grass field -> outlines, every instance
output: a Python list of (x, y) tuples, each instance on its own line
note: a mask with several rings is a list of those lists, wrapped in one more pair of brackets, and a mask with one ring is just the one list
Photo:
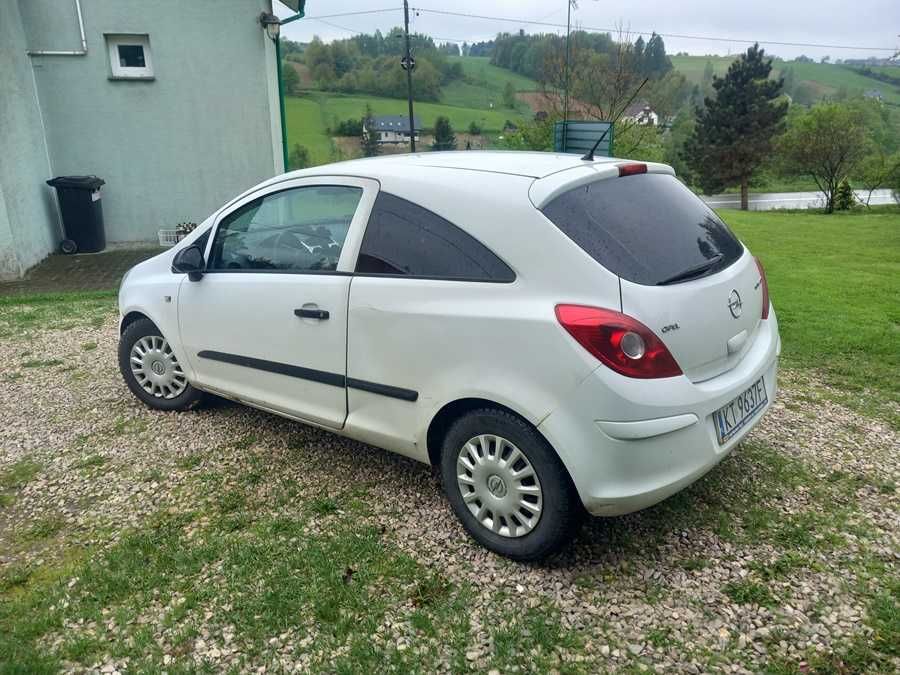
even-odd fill
[[(461, 62), (466, 77), (464, 81), (455, 81), (444, 87), (444, 102), (456, 105), (488, 109), (491, 102), (495, 108), (502, 105), (502, 94), (509, 81), (516, 91), (535, 91), (540, 88), (536, 81), (506, 69), (491, 65), (489, 57), (449, 57), (450, 62)], [(528, 113), (527, 106), (521, 105), (520, 110)]]
[(783, 344), (783, 358), (785, 366), (818, 370), (827, 382), (841, 392), (841, 401), (859, 409), (878, 412), (900, 429), (900, 389), (897, 385), (900, 367), (900, 209), (886, 206), (883, 210), (828, 216), (813, 212), (759, 212), (721, 211), (724, 218), (765, 265), (772, 299), (778, 317)]
[(312, 164), (317, 165), (330, 162), (333, 158), (333, 143), (326, 130), (326, 126), (319, 101), (312, 95), (302, 97), (286, 97), (285, 102), (285, 113), (287, 128), (289, 148), (297, 144), (305, 146), (309, 151)]
[[(415, 112), (426, 129), (431, 128), (439, 115), (448, 116), (456, 132), (465, 132), (473, 121), (480, 125), (484, 133), (492, 135), (499, 133), (508, 119), (516, 124), (531, 117), (531, 111), (527, 104), (518, 101), (514, 109), (503, 107), (502, 93), (507, 82), (511, 82), (517, 91), (530, 91), (539, 88), (535, 81), (507, 70), (491, 65), (489, 57), (449, 57), (462, 64), (466, 79), (455, 81), (444, 87), (441, 103), (415, 102)], [(301, 97), (286, 97), (286, 115), (289, 147), (299, 143), (307, 148), (313, 165), (327, 163), (337, 158), (332, 141), (326, 129), (339, 121), (361, 118), (368, 103), (376, 115), (388, 115), (407, 114), (407, 100), (361, 95), (349, 95), (309, 89)]]
[[(849, 95), (858, 95), (869, 89), (879, 89), (888, 102), (900, 104), (900, 88), (867, 77), (842, 66), (830, 64), (785, 62), (776, 59), (773, 64), (773, 74), (777, 75), (790, 66), (793, 70), (796, 83), (805, 81), (811, 84), (819, 97), (832, 96), (838, 93), (843, 86)], [(692, 83), (701, 83), (706, 62), (711, 62), (716, 75), (723, 76), (735, 56), (670, 56), (671, 60), (676, 70), (681, 73)]]
[[(334, 161), (333, 146), (326, 129), (337, 121), (361, 118), (368, 103), (376, 115), (404, 115), (408, 112), (406, 100), (359, 95), (345, 95), (328, 92), (310, 91), (299, 97), (287, 97), (285, 107), (289, 148), (298, 143), (308, 147), (313, 165)], [(507, 120), (519, 123), (525, 118), (522, 111), (506, 109), (489, 109), (423, 102), (415, 102), (415, 113), (426, 129), (431, 128), (439, 115), (446, 115), (457, 132), (466, 131), (472, 121), (479, 123), (485, 133), (494, 134), (500, 131)]]

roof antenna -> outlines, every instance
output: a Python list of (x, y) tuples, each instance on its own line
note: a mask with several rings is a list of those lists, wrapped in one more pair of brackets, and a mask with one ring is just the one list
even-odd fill
[(594, 153), (609, 132), (625, 111), (630, 106), (634, 99), (650, 78), (646, 77), (632, 95), (624, 107), (620, 111), (618, 115), (614, 119), (596, 142), (589, 152), (586, 153), (581, 159), (584, 161), (594, 161)]

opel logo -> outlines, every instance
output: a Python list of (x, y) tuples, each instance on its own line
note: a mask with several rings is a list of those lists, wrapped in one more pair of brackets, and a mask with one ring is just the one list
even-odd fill
[(165, 368), (164, 364), (160, 361), (154, 361), (151, 367), (154, 373), (160, 376), (165, 373)]
[(728, 303), (728, 307), (734, 319), (740, 318), (742, 311), (742, 303), (740, 295), (736, 289), (733, 289), (730, 294)]
[(495, 474), (488, 477), (487, 484), (488, 488), (493, 495), (498, 498), (506, 496), (507, 490), (505, 483), (501, 477)]

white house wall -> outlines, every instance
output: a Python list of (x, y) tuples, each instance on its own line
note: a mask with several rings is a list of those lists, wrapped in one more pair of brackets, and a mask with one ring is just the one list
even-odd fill
[(31, 66), (26, 51), (26, 43), (18, 3), (0, 0), (0, 279), (17, 278), (29, 267), (42, 259), (56, 242), (57, 218), (49, 188), (42, 182), (50, 177), (47, 149), (44, 139)]
[[(262, 180), (282, 171), (277, 105), (273, 46), (258, 23), (259, 13), (271, 10), (271, 0), (81, 0), (88, 50), (85, 56), (30, 56), (46, 131), (52, 175), (95, 174), (107, 181), (101, 192), (108, 240), (118, 242), (155, 240), (157, 230), (190, 220), (198, 222), (230, 197)], [(36, 50), (77, 50), (80, 40), (73, 2), (66, 0), (18, 0), (28, 49)], [(149, 81), (111, 80), (105, 34), (148, 34), (155, 80)], [(51, 177), (47, 171), (33, 180)]]

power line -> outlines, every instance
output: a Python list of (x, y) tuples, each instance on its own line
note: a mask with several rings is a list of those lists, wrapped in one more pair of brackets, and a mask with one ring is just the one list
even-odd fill
[(318, 22), (329, 26), (338, 29), (351, 33), (355, 35), (360, 35), (365, 34), (361, 31), (359, 31), (342, 26), (317, 17), (312, 19)]
[(327, 15), (322, 15), (314, 17), (308, 16), (305, 18), (312, 19), (324, 19), (373, 14), (380, 13), (400, 11), (401, 8), (395, 7), (388, 7), (390, 8), (385, 8), (370, 10), (366, 10), (350, 12), (338, 13)]
[[(857, 46), (766, 40), (754, 40), (670, 33), (664, 33), (653, 31), (628, 30), (627, 32), (639, 35), (650, 35), (654, 33), (662, 37), (680, 39), (686, 39), (749, 44), (757, 43), (767, 45), (855, 50), (876, 51), (895, 51), (896, 47), (879, 47)], [(566, 28), (565, 24), (517, 18), (492, 16), (417, 7), (415, 11), (444, 15), (512, 23), (534, 25), (558, 28)], [(587, 31), (611, 33), (617, 32), (621, 29), (583, 26), (580, 28)]]

